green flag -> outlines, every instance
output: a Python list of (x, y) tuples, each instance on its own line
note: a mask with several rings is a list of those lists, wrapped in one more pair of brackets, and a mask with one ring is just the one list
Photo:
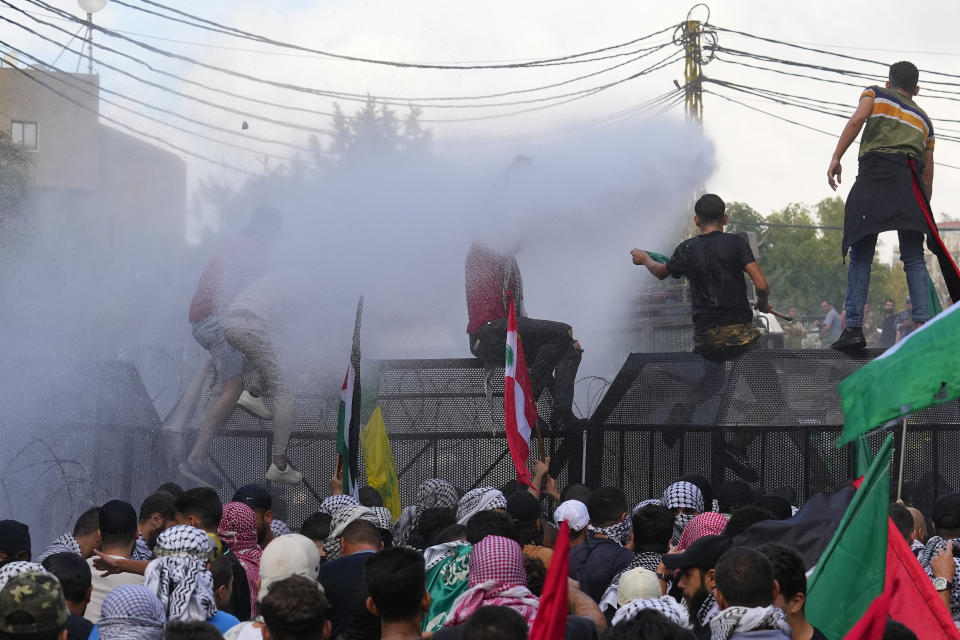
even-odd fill
[(960, 368), (956, 364), (956, 357), (960, 350), (960, 302), (943, 311), (889, 349), (882, 355), (842, 381), (839, 386), (845, 422), (843, 430), (837, 441), (838, 446), (847, 443), (890, 420), (960, 397)]
[(929, 273), (927, 274), (928, 290), (928, 303), (929, 317), (932, 318), (943, 311), (936, 288)]
[(890, 464), (894, 436), (888, 435), (848, 507), (830, 542), (820, 557), (808, 584), (805, 612), (808, 620), (831, 640), (841, 640), (864, 614), (874, 599), (884, 591), (888, 536)]
[[(666, 263), (671, 257), (657, 252), (645, 250), (646, 253), (655, 261), (662, 264)], [(679, 279), (682, 276), (671, 274), (672, 277)]]

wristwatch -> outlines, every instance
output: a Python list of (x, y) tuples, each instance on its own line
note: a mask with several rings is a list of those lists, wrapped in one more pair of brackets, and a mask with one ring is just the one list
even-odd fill
[(946, 591), (952, 588), (952, 583), (945, 578), (941, 577), (938, 577), (933, 580), (933, 585), (936, 591), (940, 592), (942, 591)]

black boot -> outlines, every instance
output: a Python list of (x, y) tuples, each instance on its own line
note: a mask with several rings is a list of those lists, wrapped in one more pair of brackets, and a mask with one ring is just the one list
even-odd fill
[(861, 327), (846, 327), (843, 331), (838, 340), (831, 345), (832, 349), (844, 352), (848, 352), (861, 350), (866, 347), (866, 341)]

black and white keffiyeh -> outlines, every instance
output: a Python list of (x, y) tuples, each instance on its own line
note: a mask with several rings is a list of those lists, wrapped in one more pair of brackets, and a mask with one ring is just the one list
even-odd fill
[(636, 554), (635, 558), (628, 564), (626, 568), (614, 577), (601, 599), (599, 604), (602, 610), (612, 608), (616, 609), (618, 606), (617, 596), (620, 580), (625, 572), (638, 568), (646, 569), (655, 573), (662, 560), (662, 554), (655, 552), (641, 552)]
[(42, 563), (48, 557), (60, 553), (72, 553), (82, 557), (82, 551), (76, 539), (70, 534), (63, 534), (52, 541), (50, 545), (45, 549), (41, 553), (35, 560), (36, 563)]
[(12, 577), (26, 573), (33, 572), (48, 574), (45, 568), (41, 565), (33, 562), (21, 561), (15, 561), (7, 564), (0, 568), (0, 591)]
[(119, 587), (110, 592), (104, 600), (98, 625), (99, 636), (104, 640), (162, 640), (166, 617), (163, 605), (157, 596), (144, 586), (131, 584)]
[[(703, 512), (704, 502), (700, 489), (692, 483), (685, 481), (678, 481), (668, 486), (664, 492), (662, 499), (663, 505), (672, 510), (680, 508), (692, 509), (699, 513)], [(695, 514), (681, 514), (675, 515), (673, 536), (671, 543), (676, 546), (685, 527), (694, 518)]]
[(324, 499), (321, 503), (318, 511), (333, 516), (335, 511), (342, 508), (350, 506), (355, 506), (359, 505), (359, 501), (351, 496), (349, 495), (335, 495)]
[(396, 524), (395, 542), (396, 546), (405, 546), (419, 522), (421, 516), (426, 509), (435, 508), (444, 508), (451, 509), (457, 506), (458, 496), (456, 489), (448, 481), (438, 478), (426, 479), (417, 489), (416, 505), (404, 508)]
[(138, 536), (131, 555), (131, 559), (141, 561), (149, 561), (155, 558), (152, 552), (141, 535)]
[(169, 620), (207, 620), (216, 613), (212, 573), (206, 569), (206, 562), (210, 559), (213, 549), (206, 532), (188, 525), (178, 525), (164, 531), (158, 538), (154, 551), (157, 558), (147, 566), (144, 576), (144, 585), (160, 599)]
[(623, 521), (606, 527), (596, 527), (589, 524), (587, 528), (589, 536), (602, 535), (622, 546), (627, 543), (631, 529), (631, 520), (625, 518)]
[(323, 543), (324, 552), (328, 562), (341, 556), (341, 544), (340, 539), (347, 525), (357, 519), (363, 519), (377, 525), (378, 521), (376, 516), (370, 508), (362, 506), (358, 503), (343, 503), (335, 508), (331, 516), (330, 531)]
[(387, 507), (371, 507), (369, 508), (376, 520), (376, 525), (379, 529), (388, 531), (392, 533), (394, 525), (392, 515)]
[(501, 509), (506, 509), (506, 499), (502, 492), (492, 487), (480, 487), (467, 492), (460, 500), (456, 512), (456, 517), (458, 524), (465, 525), (472, 516), (481, 511)]
[[(953, 549), (960, 549), (960, 539), (947, 540), (935, 535), (930, 537), (922, 550), (918, 554), (918, 560), (928, 576), (932, 579), (933, 575), (931, 567), (931, 561), (946, 549), (948, 542), (953, 542)], [(955, 572), (952, 582), (953, 584), (950, 597), (950, 611), (955, 622), (960, 622), (960, 559), (954, 557)]]
[(687, 629), (692, 628), (686, 608), (670, 596), (662, 596), (658, 598), (642, 599), (633, 599), (618, 609), (612, 620), (612, 625), (631, 620), (642, 610), (656, 610), (673, 622)]
[(632, 513), (637, 513), (641, 509), (647, 506), (652, 505), (663, 506), (662, 500), (653, 498), (640, 501), (633, 509)]
[(697, 626), (705, 628), (720, 611), (713, 592), (710, 592), (699, 608), (696, 616), (697, 622)]
[(272, 533), (275, 537), (290, 534), (291, 530), (289, 526), (285, 521), (275, 518), (271, 522), (269, 526)]
[(789, 637), (792, 633), (791, 628), (787, 622), (781, 609), (772, 605), (765, 607), (753, 607), (731, 606), (721, 611), (710, 621), (711, 635), (711, 640), (726, 640), (736, 633), (745, 633), (757, 630), (780, 630)]

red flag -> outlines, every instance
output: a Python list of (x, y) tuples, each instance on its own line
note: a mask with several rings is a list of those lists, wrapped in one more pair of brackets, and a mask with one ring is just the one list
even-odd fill
[(568, 598), (570, 532), (568, 523), (564, 520), (561, 524), (550, 565), (545, 580), (537, 614), (528, 638), (532, 640), (563, 640), (565, 635), (567, 615), (569, 609)]
[(844, 640), (881, 640), (884, 634), (891, 597), (889, 593), (885, 591), (875, 598), (867, 610), (857, 623), (844, 635)]
[(537, 420), (537, 409), (532, 390), (516, 319), (514, 303), (511, 297), (510, 303), (506, 336), (504, 398), (505, 428), (510, 454), (516, 468), (518, 483), (530, 486), (531, 476), (527, 465), (530, 449), (530, 437)]

